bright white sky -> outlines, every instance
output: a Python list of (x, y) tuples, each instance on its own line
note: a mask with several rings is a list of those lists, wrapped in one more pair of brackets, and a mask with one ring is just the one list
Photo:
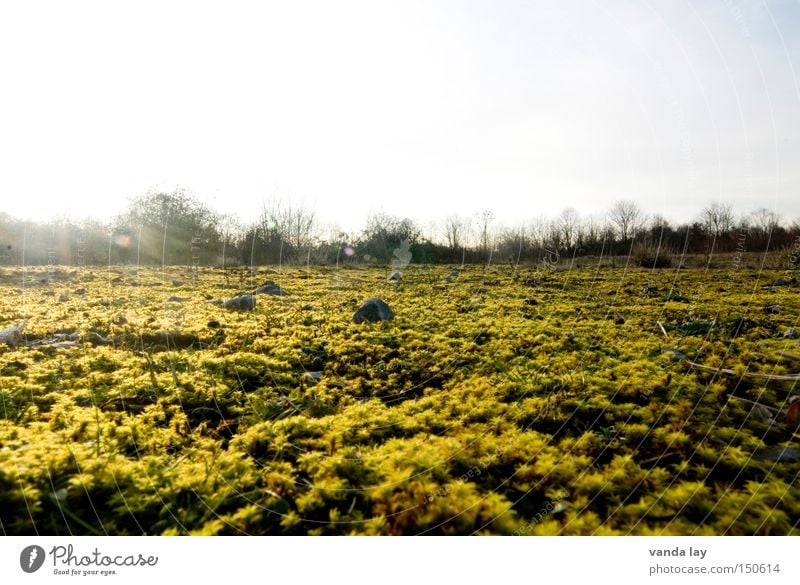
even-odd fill
[(107, 217), (125, 207), (127, 197), (153, 188), (185, 187), (219, 210), (254, 218), (263, 200), (277, 195), (302, 199), (317, 208), (323, 221), (358, 227), (370, 211), (384, 211), (425, 221), (489, 208), (506, 224), (559, 213), (566, 205), (599, 216), (616, 198), (634, 199), (648, 211), (679, 220), (690, 219), (711, 199), (732, 202), (740, 213), (767, 206), (787, 216), (800, 216), (800, 4), (791, 1), (757, 2), (552, 1), (288, 2), (44, 2), (32, 1), (0, 3), (0, 210), (36, 219), (63, 213)]

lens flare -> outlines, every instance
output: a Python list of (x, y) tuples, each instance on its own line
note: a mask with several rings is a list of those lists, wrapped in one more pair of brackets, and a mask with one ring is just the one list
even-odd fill
[(130, 248), (132, 241), (129, 235), (122, 234), (118, 234), (113, 237), (113, 241), (116, 246), (126, 248)]

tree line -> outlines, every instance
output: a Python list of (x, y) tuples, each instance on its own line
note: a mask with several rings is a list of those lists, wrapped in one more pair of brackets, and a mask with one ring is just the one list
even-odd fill
[(324, 225), (313, 208), (301, 203), (274, 199), (264, 204), (255, 221), (248, 224), (213, 210), (190, 193), (179, 189), (169, 192), (153, 191), (131, 199), (125, 211), (109, 221), (60, 219), (31, 223), (0, 212), (0, 263), (8, 265), (101, 265), (112, 264), (224, 266), (228, 267), (273, 264), (392, 264), (398, 249), (410, 249), (413, 263), (527, 263), (590, 256), (632, 256), (643, 266), (669, 266), (676, 254), (702, 255), (707, 261), (719, 254), (800, 249), (800, 219), (789, 220), (766, 208), (738, 216), (731, 205), (718, 202), (707, 205), (693, 221), (675, 225), (660, 215), (648, 215), (636, 203), (623, 200), (613, 203), (602, 218), (582, 216), (574, 208), (567, 208), (555, 217), (539, 217), (514, 227), (499, 226), (489, 209), (469, 216), (453, 214), (424, 228), (413, 219), (378, 212), (369, 216), (362, 230), (348, 234), (334, 225)]

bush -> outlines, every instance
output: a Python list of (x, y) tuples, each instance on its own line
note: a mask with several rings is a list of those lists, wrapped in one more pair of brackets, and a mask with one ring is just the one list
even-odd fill
[(635, 250), (634, 257), (640, 266), (646, 268), (668, 268), (672, 266), (672, 256), (670, 252), (665, 249), (647, 246), (642, 246)]

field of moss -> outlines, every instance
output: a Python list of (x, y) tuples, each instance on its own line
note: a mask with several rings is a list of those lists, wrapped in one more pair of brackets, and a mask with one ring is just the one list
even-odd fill
[[(387, 282), (385, 271), (372, 268), (262, 268), (256, 273), (222, 270), (99, 268), (4, 268), (0, 273), (0, 329), (26, 323), (18, 341), (0, 344), (0, 530), (5, 534), (337, 534), (708, 535), (797, 534), (800, 511), (798, 413), (791, 400), (797, 384), (800, 286), (784, 272), (752, 270), (731, 264), (712, 270), (570, 269), (467, 266), (447, 280), (451, 267), (409, 266), (400, 282)], [(253, 290), (269, 278), (288, 291), (284, 296), (258, 295), (254, 311), (229, 311), (213, 301)], [(353, 312), (369, 297), (383, 298), (396, 314), (392, 322), (353, 324)]]

